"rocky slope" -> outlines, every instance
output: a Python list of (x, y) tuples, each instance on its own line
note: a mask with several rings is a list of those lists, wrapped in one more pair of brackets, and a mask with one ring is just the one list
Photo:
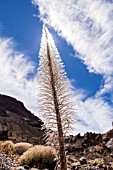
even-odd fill
[(96, 169), (109, 170), (113, 170), (113, 130), (111, 130), (104, 134), (87, 133), (83, 136), (82, 136), (79, 134), (75, 136), (69, 136), (65, 138), (66, 148), (69, 161), (73, 168), (72, 169), (84, 170), (85, 169), (90, 170)]
[[(69, 170), (93, 170), (97, 169), (104, 170), (113, 170), (113, 129), (104, 134), (86, 133), (83, 137), (79, 134), (75, 136), (69, 136), (65, 137), (65, 143), (68, 160), (68, 163), (70, 166)], [(7, 140), (7, 139), (11, 140), (16, 143), (17, 142), (23, 142), (21, 141), (28, 142), (34, 144), (42, 144), (44, 131), (41, 130), (41, 125), (42, 127), (43, 123), (39, 118), (35, 116), (29, 111), (24, 107), (23, 103), (11, 97), (3, 95), (0, 95), (0, 140)], [(5, 160), (6, 158), (3, 154), (0, 158), (0, 161), (2, 156)]]
[(0, 95), (0, 140), (6, 140), (8, 139), (13, 141), (14, 142), (23, 142), (21, 141), (29, 142), (34, 144), (41, 143), (42, 141), (42, 137), (44, 132), (41, 129), (41, 127), (43, 123), (39, 118), (34, 115), (24, 107), (23, 103), (11, 97), (3, 95)]

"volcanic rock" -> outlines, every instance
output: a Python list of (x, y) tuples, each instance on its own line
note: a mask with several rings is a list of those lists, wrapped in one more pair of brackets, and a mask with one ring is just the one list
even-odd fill
[(65, 146), (68, 157), (68, 164), (71, 166), (72, 170), (94, 170), (98, 169), (101, 170), (113, 170), (113, 130), (111, 130), (103, 134), (97, 134), (89, 132), (88, 132), (82, 136), (79, 134), (75, 136), (71, 135), (66, 137), (65, 140)]
[(36, 116), (26, 109), (22, 102), (19, 101), (14, 98), (8, 96), (2, 95), (0, 95), (0, 140), (11, 140), (14, 142), (29, 142), (33, 144), (41, 144), (42, 142), (44, 132), (41, 128), (43, 124), (43, 122)]
[(84, 158), (86, 157), (81, 157), (80, 160), (80, 164), (82, 165), (87, 164), (87, 159)]

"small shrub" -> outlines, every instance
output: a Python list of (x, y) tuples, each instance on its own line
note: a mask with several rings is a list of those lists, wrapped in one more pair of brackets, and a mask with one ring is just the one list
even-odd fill
[(34, 146), (33, 145), (29, 143), (23, 142), (19, 143), (17, 143), (13, 146), (14, 150), (14, 154), (15, 153), (19, 155), (21, 155), (25, 152), (30, 148)]
[(27, 151), (23, 153), (23, 154), (20, 158), (21, 165), (27, 165), (31, 167), (35, 166), (34, 165), (38, 168), (43, 167), (45, 168), (46, 164), (50, 165), (55, 161), (56, 157), (56, 152), (54, 148), (47, 146), (39, 145), (37, 145), (31, 148)]
[(6, 141), (2, 143), (1, 144), (1, 151), (6, 154), (9, 154), (14, 151), (13, 150), (14, 143), (11, 141)]

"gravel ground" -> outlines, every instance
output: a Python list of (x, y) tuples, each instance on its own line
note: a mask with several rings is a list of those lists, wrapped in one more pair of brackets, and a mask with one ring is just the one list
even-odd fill
[(7, 154), (0, 153), (0, 170), (15, 170), (18, 164), (17, 160), (14, 155), (9, 155), (11, 156), (5, 155)]

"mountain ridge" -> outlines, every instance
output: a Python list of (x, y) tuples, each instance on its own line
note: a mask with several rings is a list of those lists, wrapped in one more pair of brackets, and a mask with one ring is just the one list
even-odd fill
[(9, 139), (14, 141), (15, 142), (20, 142), (25, 141), (33, 143), (40, 143), (42, 140), (44, 131), (41, 128), (43, 124), (42, 120), (40, 119), (29, 111), (30, 110), (27, 110), (22, 102), (12, 97), (0, 94), (0, 140), (5, 140)]

